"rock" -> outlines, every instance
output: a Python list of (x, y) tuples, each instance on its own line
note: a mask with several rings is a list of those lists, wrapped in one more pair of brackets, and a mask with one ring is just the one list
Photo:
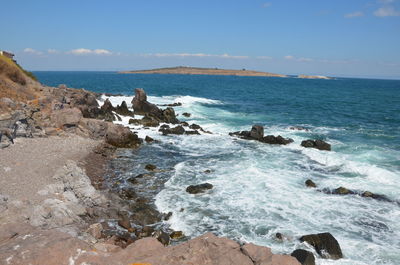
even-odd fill
[(170, 123), (175, 124), (179, 123), (179, 121), (176, 117), (176, 115), (174, 109), (170, 107), (169, 107), (162, 111), (162, 113), (161, 120), (167, 123)]
[(160, 115), (161, 111), (156, 105), (152, 104), (147, 101), (147, 96), (144, 90), (140, 88), (136, 88), (138, 89), (135, 89), (135, 96), (132, 101), (132, 106), (134, 110), (134, 113), (137, 114), (142, 115), (152, 113), (150, 114)]
[(181, 114), (186, 117), (190, 117), (192, 115), (189, 113), (185, 112)]
[(213, 187), (213, 185), (209, 183), (202, 183), (204, 184), (192, 185), (191, 185), (186, 188), (186, 192), (187, 192), (191, 194), (195, 194), (202, 193), (209, 189), (212, 189)]
[(121, 125), (117, 125), (110, 123), (107, 128), (106, 139), (107, 143), (119, 148), (134, 148), (139, 146), (141, 142), (137, 135), (133, 133), (130, 129)]
[(128, 109), (127, 104), (124, 100), (121, 104), (122, 105), (119, 105), (115, 108), (115, 112), (121, 115), (126, 116), (134, 116), (134, 113)]
[(301, 126), (293, 126), (288, 128), (291, 130), (305, 131), (309, 131), (310, 130), (306, 128)]
[(293, 139), (289, 138), (283, 138), (283, 137), (279, 135), (277, 136), (270, 135), (266, 136), (259, 140), (262, 141), (260, 142), (271, 144), (286, 145), (293, 142)]
[(200, 135), (200, 133), (196, 130), (192, 130), (190, 131), (185, 131), (185, 134), (188, 135)]
[(177, 126), (173, 128), (160, 128), (159, 131), (164, 135), (172, 134), (181, 135), (185, 133), (185, 129), (180, 125), (178, 126)]
[(204, 173), (209, 174), (212, 172), (210, 171), (212, 170), (208, 169), (204, 171)]
[(169, 213), (165, 214), (164, 219), (165, 221), (169, 220), (173, 213), (171, 212), (167, 212)]
[(306, 242), (312, 246), (313, 246), (316, 251), (322, 258), (329, 259), (334, 259), (334, 260), (342, 258), (343, 256), (340, 246), (337, 240), (329, 233), (322, 233), (318, 234), (313, 234), (302, 236), (300, 239), (301, 242)]
[(140, 121), (139, 119), (139, 123), (146, 127), (155, 127), (159, 126), (159, 121), (155, 119), (151, 116), (147, 115), (144, 116), (146, 117), (143, 117)]
[(113, 106), (109, 99), (107, 98), (104, 102), (102, 106), (101, 105), (101, 110), (104, 112), (113, 113), (111, 112), (115, 111), (115, 107), (113, 107)]
[(122, 215), (120, 219), (118, 221), (118, 225), (128, 230), (131, 228), (132, 228), (129, 218), (127, 215)]
[(302, 249), (297, 249), (291, 253), (291, 256), (295, 257), (302, 265), (315, 265), (315, 258), (312, 252), (307, 251)]
[(307, 179), (305, 182), (305, 184), (307, 187), (316, 188), (317, 187), (315, 183), (310, 179)]
[(129, 124), (133, 124), (137, 125), (141, 124), (140, 120), (136, 119), (129, 119)]
[(171, 127), (167, 124), (164, 124), (160, 126), (160, 130), (158, 131), (161, 131), (161, 129), (168, 129)]
[(191, 124), (189, 127), (189, 128), (194, 130), (198, 130), (202, 129), (201, 126), (200, 126), (196, 124)]
[(366, 192), (362, 192), (361, 195), (363, 197), (375, 199), (381, 201), (392, 202), (394, 201), (390, 199), (384, 195), (378, 194), (373, 193), (369, 191), (364, 191)]
[(186, 122), (184, 121), (183, 121), (179, 123), (183, 126), (187, 126), (186, 127), (190, 125)]
[[(266, 247), (258, 246), (251, 243), (241, 246), (241, 250), (244, 255), (248, 256), (255, 265), (298, 265), (299, 263), (294, 257), (282, 255), (276, 255), (272, 254), (271, 249)], [(235, 264), (240, 264), (238, 263), (232, 263)]]
[(264, 134), (264, 127), (260, 125), (253, 125), (250, 132), (250, 137), (257, 140), (261, 140), (263, 138)]
[(170, 238), (175, 240), (180, 239), (184, 237), (184, 235), (182, 231), (174, 231), (170, 234)]
[(301, 142), (301, 146), (308, 148), (315, 148), (321, 150), (331, 151), (331, 145), (325, 142), (326, 141), (318, 140), (305, 140)]
[(96, 239), (100, 239), (102, 236), (103, 227), (102, 226), (100, 223), (97, 223), (90, 225), (87, 231), (88, 233)]
[(160, 233), (157, 238), (161, 243), (165, 246), (169, 245), (170, 241), (170, 238), (169, 234), (164, 232), (165, 231), (160, 231)]
[(157, 167), (155, 165), (151, 164), (147, 164), (145, 167), (146, 170), (150, 171), (154, 171)]
[(167, 104), (158, 104), (158, 106), (166, 106), (171, 107), (182, 106), (182, 103), (178, 102), (177, 103)]
[(58, 128), (67, 127), (77, 126), (83, 117), (82, 112), (77, 108), (73, 108), (71, 109), (63, 109), (55, 111), (54, 110), (52, 116), (52, 120), (56, 125)]
[(149, 136), (146, 136), (145, 139), (146, 142), (149, 143), (154, 141), (154, 139)]
[(283, 241), (283, 237), (282, 233), (279, 233), (279, 232), (275, 234), (275, 238), (279, 240), (279, 241)]
[(340, 187), (332, 191), (332, 194), (343, 195), (355, 194), (355, 192), (344, 187)]
[(144, 226), (142, 230), (137, 232), (137, 234), (138, 238), (151, 237), (154, 232), (154, 228), (150, 226)]

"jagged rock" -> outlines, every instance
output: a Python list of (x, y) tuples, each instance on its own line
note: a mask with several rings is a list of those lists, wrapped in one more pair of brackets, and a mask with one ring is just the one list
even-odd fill
[(162, 132), (163, 135), (174, 134), (181, 135), (185, 133), (185, 129), (180, 125), (178, 126), (177, 126), (173, 128), (160, 128), (159, 131)]
[(181, 114), (186, 117), (190, 117), (192, 115), (189, 113), (185, 112)]
[(134, 116), (134, 113), (128, 109), (127, 104), (124, 100), (121, 104), (122, 105), (119, 105), (115, 108), (115, 112), (121, 115), (126, 116)]
[(313, 246), (316, 251), (322, 258), (329, 259), (339, 259), (343, 257), (343, 255), (339, 244), (337, 240), (329, 233), (321, 233), (319, 234), (313, 234), (302, 236), (300, 239), (301, 242), (306, 242), (312, 246)]
[(165, 215), (163, 219), (166, 221), (169, 220), (173, 213), (171, 212), (169, 212), (166, 214)]
[(318, 140), (305, 140), (301, 142), (301, 146), (308, 148), (315, 148), (321, 150), (331, 151), (331, 145), (325, 142), (326, 141)]
[(169, 245), (170, 241), (170, 238), (169, 234), (164, 232), (165, 231), (160, 231), (160, 233), (157, 238), (161, 243), (165, 246)]
[(170, 238), (175, 240), (180, 239), (184, 237), (184, 235), (182, 231), (174, 231), (170, 234)]
[(315, 188), (318, 187), (316, 185), (312, 180), (308, 179), (305, 181), (305, 185), (308, 187)]
[(132, 104), (134, 111), (135, 114), (143, 115), (147, 113), (148, 114), (149, 113), (157, 115), (157, 116), (160, 115), (161, 110), (155, 105), (148, 102), (147, 100), (147, 96), (144, 90), (140, 88), (136, 88), (138, 89), (135, 89), (135, 96), (132, 101)]
[(293, 139), (289, 138), (283, 138), (283, 137), (279, 135), (277, 136), (270, 135), (263, 137), (260, 141), (264, 143), (272, 144), (285, 145), (286, 145), (293, 142)]
[(115, 107), (113, 107), (113, 106), (109, 99), (107, 98), (104, 102), (102, 106), (101, 105), (101, 110), (105, 112), (110, 112), (115, 111)]
[(149, 143), (154, 141), (154, 139), (152, 137), (148, 136), (146, 136), (145, 139), (146, 142)]
[(169, 107), (162, 111), (161, 120), (162, 121), (168, 123), (176, 124), (180, 122), (179, 121), (176, 117), (176, 115), (174, 109), (170, 107)]
[(179, 123), (183, 126), (187, 126), (186, 127), (190, 125), (186, 122), (184, 121)]
[(146, 170), (150, 171), (154, 171), (157, 167), (155, 165), (151, 164), (147, 164), (145, 167)]
[(204, 184), (192, 185), (191, 185), (186, 188), (186, 192), (187, 192), (191, 194), (195, 194), (202, 193), (209, 189), (212, 189), (213, 187), (213, 185), (209, 183), (202, 183)]
[(208, 169), (203, 172), (207, 174), (211, 173), (211, 171), (212, 170)]
[(291, 256), (295, 257), (302, 265), (315, 265), (315, 258), (312, 252), (304, 250), (305, 249), (297, 249), (291, 253)]
[(107, 128), (106, 138), (106, 142), (116, 147), (123, 148), (132, 148), (136, 147), (140, 145), (141, 141), (136, 134), (133, 133), (129, 128), (119, 125), (112, 124), (110, 123)]
[(263, 138), (264, 134), (264, 127), (260, 125), (253, 125), (250, 132), (250, 137), (257, 140), (261, 140)]
[(194, 130), (198, 130), (202, 129), (201, 126), (200, 126), (196, 124), (191, 124), (189, 127), (189, 128)]

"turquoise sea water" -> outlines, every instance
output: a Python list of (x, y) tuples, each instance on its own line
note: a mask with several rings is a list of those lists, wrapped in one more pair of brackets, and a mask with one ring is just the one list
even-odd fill
[[(178, 117), (182, 120), (196, 123), (215, 134), (196, 136), (161, 136), (154, 130), (139, 130), (139, 136), (149, 135), (163, 141), (159, 144), (145, 145), (140, 151), (128, 153), (131, 157), (125, 161), (133, 174), (140, 173), (141, 165), (151, 161), (174, 169), (169, 175), (164, 188), (157, 194), (155, 202), (160, 211), (174, 213), (170, 221), (172, 228), (183, 231), (190, 236), (195, 236), (207, 231), (241, 240), (272, 247), (275, 252), (289, 253), (296, 247), (307, 247), (297, 242), (295, 238), (308, 233), (331, 232), (340, 242), (345, 258), (337, 261), (318, 260), (318, 264), (400, 264), (400, 206), (394, 203), (382, 202), (355, 196), (328, 195), (304, 187), (304, 181), (309, 178), (314, 180), (320, 188), (336, 188), (340, 186), (363, 191), (367, 190), (388, 196), (392, 200), (400, 201), (400, 81), (359, 79), (311, 80), (290, 78), (166, 75), (124, 75), (111, 72), (35, 72), (41, 83), (53, 86), (66, 83), (69, 87), (82, 88), (98, 92), (124, 94), (126, 97), (111, 97), (113, 103), (130, 100), (136, 87), (145, 88), (152, 103), (163, 103), (182, 102), (184, 106), (176, 108), (177, 113), (190, 112), (191, 118)], [(251, 141), (237, 140), (228, 136), (228, 131), (249, 130), (254, 123), (265, 125), (265, 133), (293, 138), (295, 142), (286, 146), (273, 146)], [(310, 138), (323, 139), (332, 144), (332, 152), (301, 148), (300, 141)], [(209, 182), (215, 186), (210, 193), (198, 196), (189, 195), (185, 191), (186, 185)], [(280, 243), (274, 239), (275, 232), (280, 232), (293, 239)], [(289, 126), (305, 126), (310, 131), (292, 131)], [(204, 169), (212, 169), (212, 174), (204, 174)]]

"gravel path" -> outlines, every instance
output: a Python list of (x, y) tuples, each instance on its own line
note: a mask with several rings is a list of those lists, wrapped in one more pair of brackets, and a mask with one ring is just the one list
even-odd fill
[(14, 145), (4, 149), (0, 150), (0, 194), (10, 196), (10, 199), (27, 200), (34, 203), (40, 201), (40, 196), (36, 193), (47, 185), (54, 182), (52, 178), (58, 168), (62, 167), (67, 160), (81, 161), (102, 141), (98, 141), (74, 135), (66, 137), (33, 138), (17, 138)]

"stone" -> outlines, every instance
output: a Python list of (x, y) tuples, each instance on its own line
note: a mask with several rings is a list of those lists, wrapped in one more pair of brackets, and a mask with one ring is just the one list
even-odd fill
[(120, 148), (134, 148), (139, 146), (141, 142), (137, 135), (133, 133), (130, 129), (121, 125), (118, 125), (110, 123), (107, 128), (106, 141), (107, 143)]
[(198, 130), (202, 129), (201, 126), (200, 126), (197, 124), (191, 124), (189, 127), (189, 128), (194, 130)]
[(283, 138), (282, 136), (278, 135), (279, 136), (267, 135), (269, 136), (262, 137), (260, 140), (261, 142), (271, 144), (286, 145), (293, 142), (293, 139), (289, 138)]
[(311, 245), (322, 258), (327, 259), (334, 259), (334, 260), (338, 259), (343, 258), (343, 256), (342, 251), (338, 242), (330, 233), (320, 233), (318, 234), (313, 234), (302, 236), (300, 239), (301, 242), (306, 242)]
[(96, 239), (100, 239), (102, 236), (103, 227), (102, 226), (100, 223), (97, 223), (90, 225), (87, 231), (88, 233)]
[(154, 139), (152, 137), (148, 136), (146, 136), (145, 139), (146, 142), (149, 143), (154, 141)]
[(185, 131), (185, 134), (188, 135), (200, 135), (200, 133), (196, 130), (191, 130), (189, 131)]
[(291, 253), (291, 256), (295, 257), (302, 265), (315, 265), (315, 258), (312, 252), (304, 250), (305, 249), (297, 249)]
[(155, 165), (151, 164), (147, 164), (145, 167), (146, 170), (150, 171), (154, 171), (157, 167)]
[(312, 188), (316, 188), (317, 187), (315, 183), (310, 179), (308, 179), (305, 181), (305, 185), (308, 187)]
[(170, 234), (170, 238), (176, 240), (180, 239), (184, 237), (184, 235), (182, 231), (174, 231)]
[(253, 125), (250, 132), (250, 137), (257, 140), (261, 140), (263, 138), (264, 134), (264, 127), (260, 125)]
[(186, 117), (190, 117), (192, 115), (189, 113), (185, 112), (181, 114)]
[(169, 234), (164, 232), (165, 231), (160, 231), (160, 233), (157, 238), (161, 243), (165, 246), (169, 245), (170, 241), (170, 238)]
[(134, 113), (128, 109), (127, 104), (124, 100), (121, 104), (122, 105), (119, 105), (115, 108), (115, 112), (121, 115), (126, 116), (134, 116)]
[(70, 109), (63, 109), (55, 111), (53, 111), (52, 118), (53, 121), (58, 128), (61, 128), (66, 126), (69, 127), (73, 126), (77, 126), (83, 117), (82, 112), (77, 108), (72, 108)]
[(135, 96), (132, 101), (132, 105), (135, 114), (143, 115), (147, 113), (151, 113), (153, 114), (160, 115), (161, 111), (156, 105), (152, 104), (147, 101), (147, 96), (144, 90), (140, 88), (136, 88), (135, 91)]
[(331, 151), (331, 145), (324, 141), (320, 140), (305, 140), (301, 142), (301, 146), (308, 148), (315, 148), (321, 150)]
[(113, 106), (109, 99), (107, 98), (104, 102), (102, 106), (101, 105), (101, 110), (104, 112), (111, 112), (115, 111), (115, 107), (113, 107)]
[(180, 125), (178, 126), (177, 126), (173, 128), (160, 128), (159, 131), (164, 135), (172, 134), (181, 135), (185, 133), (185, 129)]
[(192, 185), (191, 185), (186, 188), (186, 192), (190, 193), (191, 194), (196, 194), (205, 192), (205, 191), (213, 188), (213, 185), (209, 183), (202, 183), (204, 184)]
[(131, 228), (132, 228), (128, 215), (122, 215), (120, 219), (118, 221), (118, 225), (128, 230)]

